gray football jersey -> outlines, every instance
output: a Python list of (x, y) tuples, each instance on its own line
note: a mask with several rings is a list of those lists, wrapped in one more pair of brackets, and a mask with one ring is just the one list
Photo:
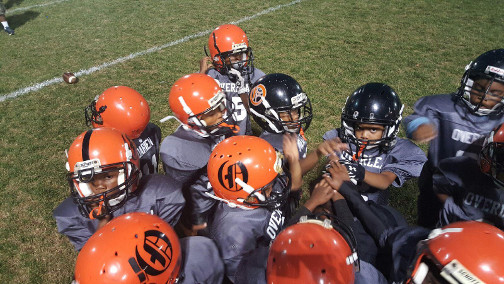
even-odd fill
[(497, 115), (479, 116), (471, 113), (465, 104), (456, 98), (454, 94), (445, 94), (422, 97), (414, 104), (414, 113), (404, 119), (403, 124), (407, 128), (410, 123), (416, 119), (423, 117), (428, 118), (430, 122), (436, 126), (438, 131), (438, 136), (430, 142), (428, 153), (429, 162), (432, 166), (437, 167), (439, 162), (445, 158), (460, 156), (468, 156), (476, 158), (482, 147), (484, 136), (490, 132), (495, 127), (504, 122), (504, 118), (501, 114)]
[(214, 199), (210, 198), (206, 195), (207, 192), (213, 194), (213, 190), (210, 185), (207, 175), (206, 166), (211, 153), (213, 149), (224, 137), (219, 138), (216, 140), (211, 137), (202, 137), (191, 130), (187, 130), (180, 126), (173, 134), (168, 136), (162, 141), (161, 146), (160, 154), (164, 170), (167, 175), (183, 184), (183, 190), (190, 195), (185, 197), (191, 198), (187, 201), (192, 206), (193, 218), (192, 222), (195, 223), (203, 215), (207, 214), (216, 202)]
[[(274, 148), (283, 153), (283, 134), (272, 133), (265, 131), (263, 131), (260, 136), (260, 138), (262, 138), (271, 144)], [(299, 154), (299, 158), (302, 159), (306, 157), (307, 153), (307, 142), (305, 138), (299, 134), (297, 136), (297, 145)]]
[(258, 208), (251, 210), (246, 210), (239, 208), (230, 208), (227, 204), (219, 203), (216, 208), (214, 215), (209, 225), (209, 235), (216, 243), (219, 249), (226, 268), (226, 274), (229, 279), (234, 282), (234, 278), (240, 263), (246, 255), (258, 247), (265, 246), (269, 246), (270, 243), (282, 229), (285, 219), (281, 210), (275, 210), (272, 212), (264, 208)]
[[(175, 226), (179, 219), (185, 204), (181, 189), (181, 184), (176, 180), (163, 175), (156, 174), (143, 177), (137, 189), (130, 197), (121, 208), (112, 213), (114, 217), (133, 212), (143, 212), (157, 215), (167, 222), (172, 226)], [(78, 252), (81, 249), (94, 232), (96, 232), (98, 224), (98, 219), (92, 220), (81, 215), (77, 205), (73, 201), (71, 196), (62, 202), (53, 212), (53, 216), (56, 221), (58, 232), (67, 236)]]
[(440, 222), (439, 226), (444, 226), (457, 221), (470, 220), (484, 220), (493, 224), (501, 229), (504, 229), (504, 191), (496, 186), (491, 177), (481, 172), (478, 162), (470, 157), (453, 157), (442, 160), (439, 164), (439, 168), (433, 176), (433, 183), (435, 192), (449, 195), (450, 197), (445, 203), (440, 215)]
[[(248, 114), (238, 93), (235, 82), (232, 82), (228, 76), (228, 75), (219, 73), (217, 70), (212, 68), (208, 70), (207, 74), (218, 81), (219, 85), (226, 94), (228, 99), (233, 103), (235, 111), (233, 117), (237, 123), (240, 129), (237, 135), (251, 135), (251, 128), (250, 119)], [(254, 67), (252, 74), (244, 77), (247, 88), (247, 93), (251, 92), (250, 91), (250, 86), (254, 83), (260, 78), (266, 74), (264, 72)]]
[(144, 130), (138, 138), (133, 140), (136, 146), (140, 161), (140, 168), (143, 175), (153, 174), (158, 172), (158, 167), (159, 155), (161, 138), (161, 132), (160, 128), (156, 125), (152, 123), (148, 123), (148, 124)]
[(177, 283), (185, 283), (189, 284), (198, 283), (205, 284), (222, 283), (224, 276), (224, 264), (220, 256), (217, 246), (211, 239), (200, 236), (193, 236), (180, 239), (182, 255), (182, 261), (181, 274), (183, 274), (183, 279)]
[[(396, 144), (392, 149), (387, 152), (380, 153), (376, 148), (363, 153), (363, 157), (359, 159), (359, 163), (368, 171), (374, 173), (380, 173), (386, 171), (394, 173), (397, 177), (392, 184), (394, 187), (401, 187), (405, 182), (411, 178), (419, 176), (423, 166), (427, 159), (424, 152), (417, 146), (409, 140), (400, 138), (396, 138)], [(370, 199), (379, 204), (386, 205), (388, 202), (388, 190), (382, 190), (364, 184), (358, 186), (359, 190)], [(327, 132), (322, 136), (324, 140), (334, 139), (338, 137), (339, 129), (334, 129)], [(353, 159), (348, 152), (344, 152), (339, 155), (340, 159), (351, 161)], [(354, 154), (356, 151), (355, 145), (349, 144)]]

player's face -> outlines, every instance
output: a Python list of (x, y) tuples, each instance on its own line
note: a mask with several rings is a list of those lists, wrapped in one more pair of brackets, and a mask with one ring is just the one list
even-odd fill
[(92, 191), (94, 195), (99, 194), (118, 186), (118, 177), (119, 173), (118, 169), (113, 171), (105, 172), (106, 173), (95, 174), (93, 178), (89, 183), (89, 186)]
[(362, 124), (356, 124), (355, 129), (355, 135), (357, 139), (362, 140), (377, 140), (382, 138), (382, 135), (385, 128), (384, 126), (375, 124), (370, 124), (364, 123)]
[[(479, 79), (474, 82), (471, 91), (470, 97), (471, 103), (476, 105), (480, 103), (482, 104), (481, 108), (487, 109), (491, 109), (504, 98), (504, 84), (497, 82), (493, 82), (489, 89), (490, 80), (486, 79)], [(485, 91), (489, 88), (488, 92), (482, 102), (482, 99), (485, 94)]]
[(241, 53), (232, 54), (226, 57), (225, 60), (227, 65), (231, 65), (237, 63), (246, 59), (246, 53), (244, 52), (239, 52)]
[[(278, 112), (279, 118), (284, 122), (289, 122), (298, 121), (300, 116), (299, 114), (299, 110), (301, 109), (297, 108), (299, 109), (295, 109), (288, 111)], [(287, 123), (287, 127), (290, 129), (298, 129), (299, 127), (299, 123), (293, 123), (291, 124)]]
[[(201, 115), (200, 120), (206, 121), (205, 122), (208, 127), (209, 125), (210, 130), (212, 130), (218, 127), (216, 124), (220, 123), (223, 119), (223, 117), (226, 111), (226, 108), (222, 105), (206, 113)], [(214, 125), (216, 125), (216, 126), (212, 126)]]

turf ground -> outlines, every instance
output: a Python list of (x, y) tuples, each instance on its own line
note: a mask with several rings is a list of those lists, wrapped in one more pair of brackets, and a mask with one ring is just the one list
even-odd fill
[[(83, 109), (97, 95), (110, 86), (123, 85), (133, 87), (146, 97), (151, 107), (152, 121), (156, 122), (170, 113), (167, 102), (167, 95), (173, 82), (183, 75), (197, 71), (209, 33), (215, 26), (236, 21), (247, 33), (256, 58), (256, 66), (267, 73), (278, 72), (289, 74), (298, 80), (311, 99), (315, 113), (313, 122), (307, 133), (310, 149), (320, 143), (324, 132), (339, 125), (339, 116), (346, 97), (360, 85), (373, 81), (385, 82), (393, 87), (406, 105), (405, 114), (410, 114), (413, 103), (422, 96), (455, 91), (466, 64), (484, 51), (504, 46), (504, 5), (499, 1), (355, 1), (325, 0), (221, 1), (209, 0), (205, 1), (61, 0), (4, 0), (10, 25), (17, 30), (15, 36), (0, 33), (0, 283), (70, 283), (76, 253), (67, 240), (57, 233), (51, 212), (69, 193), (65, 175), (65, 150), (77, 135), (85, 130)], [(410, 221), (414, 220), (416, 186), (413, 180), (406, 187), (392, 191), (392, 202)], [(64, 84), (59, 78), (66, 71), (76, 72), (81, 80), (75, 85)], [(165, 137), (177, 126), (172, 122), (160, 124)]]

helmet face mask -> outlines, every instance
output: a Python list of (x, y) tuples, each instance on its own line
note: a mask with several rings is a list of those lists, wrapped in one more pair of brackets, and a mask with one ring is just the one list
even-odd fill
[[(203, 131), (209, 135), (224, 135), (231, 132), (236, 129), (236, 121), (233, 119), (232, 114), (234, 111), (234, 105), (226, 100), (225, 94), (223, 92), (219, 92), (218, 96), (218, 100), (210, 107), (202, 112), (194, 115), (190, 115), (188, 119), (188, 124), (191, 128), (195, 129), (199, 129)], [(207, 121), (211, 119), (206, 117), (215, 115), (215, 112), (219, 112), (223, 115), (216, 120), (212, 119), (209, 124)]]
[[(348, 97), (345, 105), (342, 111), (341, 122), (341, 128), (339, 134), (342, 140), (355, 146), (355, 151), (350, 146), (350, 151), (354, 151), (357, 153), (351, 153), (356, 160), (363, 156), (364, 151), (379, 148), (379, 153), (387, 151), (395, 146), (397, 134), (399, 131), (404, 107), (395, 91), (385, 84), (377, 83), (368, 83), (358, 88), (352, 95)], [(373, 140), (358, 139), (356, 136), (356, 129), (360, 124), (375, 125), (379, 125), (384, 127), (381, 138)]]
[(461, 80), (461, 84), (459, 89), (457, 95), (464, 103), (473, 114), (480, 115), (501, 114), (504, 108), (504, 49), (498, 49), (485, 52), (466, 66), (466, 70)]
[[(68, 174), (68, 179), (73, 199), (77, 204), (82, 215), (91, 219), (100, 218), (113, 212), (122, 207), (129, 197), (130, 193), (130, 188), (138, 182), (139, 174), (134, 171), (128, 170), (137, 167), (131, 162), (126, 162), (122, 163), (110, 164), (105, 167), (84, 168)], [(92, 183), (97, 179), (107, 179), (106, 175), (114, 172), (117, 176), (117, 185), (100, 193), (94, 193), (93, 187)], [(127, 174), (132, 172), (135, 174)]]
[(286, 74), (276, 73), (266, 75), (261, 78), (254, 84), (250, 93), (249, 101), (250, 110), (256, 123), (264, 130), (271, 133), (304, 133), (309, 127), (313, 116), (311, 103), (308, 97), (296, 80)]
[(480, 165), (481, 171), (491, 177), (496, 186), (501, 189), (504, 189), (504, 128), (502, 124), (494, 129), (486, 138), (483, 144), (483, 147), (480, 153)]

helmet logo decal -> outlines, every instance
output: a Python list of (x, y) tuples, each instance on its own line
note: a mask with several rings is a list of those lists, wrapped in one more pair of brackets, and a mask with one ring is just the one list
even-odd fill
[(241, 43), (232, 44), (232, 49), (233, 53), (239, 52), (246, 51), (247, 47), (247, 44), (245, 42), (241, 42)]
[(257, 106), (262, 103), (263, 98), (267, 97), (266, 96), (266, 89), (264, 85), (262, 84), (260, 84), (253, 88), (253, 89), (250, 94), (250, 101), (252, 105)]
[[(135, 249), (136, 258), (140, 267), (144, 270), (146, 274), (154, 276), (161, 274), (170, 266), (173, 254), (171, 242), (165, 234), (157, 230), (149, 230), (144, 233), (144, 243), (140, 252), (138, 246)], [(143, 254), (146, 258), (142, 257)], [(136, 269), (132, 266), (133, 270)]]
[(486, 67), (485, 72), (485, 73), (489, 74), (487, 73), (494, 73), (501, 76), (504, 76), (504, 69), (498, 68), (499, 67), (490, 66), (490, 65)]
[(358, 111), (354, 111), (353, 115), (352, 115), (354, 119), (357, 119), (359, 115), (359, 112)]
[(247, 169), (244, 164), (240, 160), (239, 162), (229, 165), (226, 164), (230, 161), (226, 161), (219, 167), (218, 174), (218, 178), (220, 185), (228, 190), (233, 191), (239, 191), (244, 189), (236, 183), (234, 179), (239, 178), (245, 183), (249, 182), (248, 181), (248, 173)]
[(291, 103), (294, 107), (298, 107), (297, 106), (304, 103), (307, 99), (307, 95), (304, 93), (300, 93), (297, 95), (292, 97), (291, 99)]

